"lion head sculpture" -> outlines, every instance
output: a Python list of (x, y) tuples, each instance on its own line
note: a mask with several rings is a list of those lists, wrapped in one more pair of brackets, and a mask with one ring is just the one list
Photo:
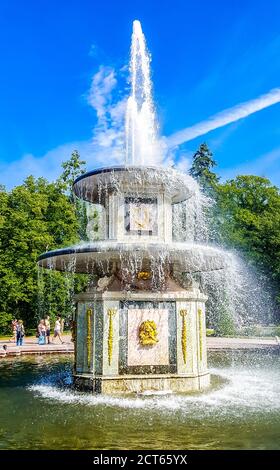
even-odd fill
[(142, 322), (139, 328), (139, 341), (142, 346), (149, 346), (154, 345), (158, 342), (157, 335), (157, 328), (155, 322), (150, 320), (145, 320), (147, 321)]

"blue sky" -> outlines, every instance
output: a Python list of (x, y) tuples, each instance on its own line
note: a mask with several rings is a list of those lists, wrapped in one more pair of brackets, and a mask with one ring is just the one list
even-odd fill
[[(68, 158), (73, 148), (77, 147), (88, 162), (88, 169), (106, 164), (101, 155), (96, 156), (92, 138), (99, 127), (96, 110), (91, 106), (89, 97), (95, 75), (104, 70), (119, 81), (114, 91), (114, 98), (122, 99), (128, 91), (126, 79), (132, 24), (133, 19), (140, 19), (152, 57), (152, 76), (154, 84), (154, 95), (162, 134), (166, 136), (204, 120), (217, 113), (240, 103), (252, 100), (280, 86), (280, 2), (276, 0), (189, 1), (185, 0), (98, 1), (94, 0), (1, 0), (0, 7), (1, 82), (0, 95), (0, 175), (0, 183), (9, 187), (20, 182), (30, 173), (52, 179), (59, 174), (61, 161)], [(274, 184), (280, 185), (280, 102), (243, 119), (196, 138), (181, 145), (177, 155), (185, 157), (187, 162), (200, 143), (205, 140), (212, 150), (218, 165), (217, 172), (224, 178), (230, 178), (239, 173), (257, 174), (269, 177)]]

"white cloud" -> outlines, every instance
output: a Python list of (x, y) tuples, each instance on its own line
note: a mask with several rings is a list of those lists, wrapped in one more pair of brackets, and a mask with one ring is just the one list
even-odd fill
[(268, 93), (257, 98), (237, 105), (231, 108), (229, 108), (213, 116), (206, 120), (187, 128), (173, 134), (166, 139), (168, 147), (174, 147), (191, 140), (201, 135), (203, 135), (213, 130), (239, 120), (279, 102), (280, 102), (280, 87), (272, 90)]
[(93, 77), (90, 90), (88, 97), (88, 102), (96, 112), (97, 116), (97, 122), (93, 130), (93, 139), (95, 163), (99, 163), (107, 165), (117, 163), (123, 163), (124, 159), (124, 123), (127, 97), (120, 98), (115, 92), (117, 83), (116, 72), (112, 67), (101, 66), (98, 72)]
[(5, 164), (0, 165), (0, 170), (1, 174), (0, 179), (0, 184), (4, 184), (8, 188), (9, 188), (22, 183), (25, 178), (30, 175), (37, 177), (44, 177), (51, 181), (55, 180), (62, 173), (61, 163), (69, 159), (72, 152), (76, 149), (80, 152), (82, 158), (90, 162), (93, 152), (93, 144), (89, 141), (82, 142), (76, 141), (59, 146), (47, 152), (42, 156), (36, 156), (32, 154), (25, 154), (21, 159)]
[(100, 66), (99, 71), (93, 76), (90, 89), (88, 96), (88, 102), (96, 111), (98, 119), (106, 117), (107, 108), (110, 103), (112, 99), (112, 92), (116, 85), (117, 81), (115, 76), (115, 72), (113, 68), (109, 67)]
[(25, 154), (21, 159), (5, 164), (0, 165), (1, 176), (0, 177), (0, 184), (4, 184), (8, 188), (21, 183), (28, 176), (32, 174), (36, 177), (44, 176), (51, 181), (55, 180), (61, 173), (61, 163), (69, 159), (71, 154), (75, 149), (79, 151), (82, 159), (86, 160), (88, 169), (100, 166), (105, 166), (124, 163), (124, 122), (126, 101), (125, 97), (120, 99), (118, 95), (114, 95), (117, 83), (116, 72), (112, 67), (100, 66), (98, 72), (93, 76), (90, 89), (87, 98), (89, 105), (96, 111), (97, 121), (92, 131), (93, 134), (92, 139), (85, 141), (75, 141), (64, 144), (47, 152), (42, 156), (38, 156), (31, 154)]

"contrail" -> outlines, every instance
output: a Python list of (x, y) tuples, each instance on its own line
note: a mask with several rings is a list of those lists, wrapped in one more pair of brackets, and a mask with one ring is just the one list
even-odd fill
[(214, 115), (206, 120), (177, 132), (166, 138), (167, 147), (174, 147), (199, 136), (207, 133), (213, 130), (239, 120), (261, 110), (279, 102), (280, 102), (280, 88), (274, 88), (270, 92), (250, 101), (244, 102), (233, 107), (225, 110)]

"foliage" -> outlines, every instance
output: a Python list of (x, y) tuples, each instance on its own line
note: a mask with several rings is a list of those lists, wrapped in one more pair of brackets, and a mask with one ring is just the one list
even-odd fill
[(215, 188), (219, 181), (219, 179), (215, 173), (211, 170), (217, 165), (213, 158), (213, 154), (209, 149), (206, 143), (202, 143), (199, 147), (199, 149), (194, 153), (192, 165), (189, 172), (192, 177), (197, 180), (201, 187), (203, 191), (210, 195), (212, 194)]
[(236, 332), (236, 329), (235, 324), (233, 319), (229, 313), (228, 310), (224, 309), (220, 309), (220, 311), (215, 313), (217, 313), (215, 333), (218, 336), (234, 336)]
[(249, 175), (238, 176), (233, 180), (228, 181), (218, 187), (217, 192), (217, 209), (219, 214), (217, 230), (220, 235), (221, 242), (227, 246), (236, 248), (244, 253), (250, 263), (256, 266), (260, 277), (266, 277), (275, 296), (274, 320), (279, 321), (280, 289), (280, 193), (278, 188), (272, 185), (268, 179), (257, 176)]
[(78, 223), (78, 233), (79, 239), (86, 241), (87, 239), (86, 229), (87, 227), (87, 205), (88, 203), (76, 197), (73, 192), (73, 185), (76, 178), (86, 172), (85, 166), (86, 162), (80, 158), (80, 156), (77, 150), (74, 150), (71, 155), (70, 159), (62, 164), (63, 171), (58, 181), (62, 184), (62, 186), (68, 194), (70, 200), (75, 206), (76, 215)]
[(215, 336), (215, 330), (211, 328), (206, 328), (206, 336), (208, 337)]
[(7, 313), (4, 311), (2, 312), (1, 310), (0, 315), (0, 330), (1, 334), (11, 334), (12, 332), (10, 325), (13, 317), (11, 313)]
[[(190, 173), (200, 184), (204, 192), (215, 201), (209, 212), (211, 223), (211, 229), (210, 233), (212, 241), (240, 251), (247, 257), (249, 263), (255, 265), (261, 275), (268, 276), (271, 285), (275, 287), (277, 293), (274, 299), (280, 301), (280, 196), (279, 189), (271, 184), (268, 179), (252, 175), (239, 175), (234, 179), (221, 183), (219, 177), (212, 171), (216, 164), (210, 151), (206, 144), (201, 144), (198, 151), (194, 155)], [(213, 323), (215, 319), (220, 323), (220, 327), (223, 331), (234, 328), (229, 323), (225, 308), (224, 312), (209, 312)], [(277, 321), (277, 312), (275, 317)]]
[(70, 159), (67, 161), (62, 163), (63, 173), (58, 180), (64, 184), (65, 188), (69, 192), (69, 196), (72, 197), (72, 190), (73, 184), (76, 178), (86, 172), (85, 166), (86, 162), (80, 159), (80, 156), (77, 150), (74, 150), (71, 155)]
[(219, 186), (217, 196), (219, 210), (221, 214), (220, 225), (220, 231), (223, 241), (229, 245), (239, 248), (255, 261), (258, 266), (267, 270), (271, 275), (272, 279), (280, 281), (280, 196), (279, 189), (271, 184), (268, 179), (256, 176), (249, 176), (238, 176), (233, 180), (228, 181), (224, 184)]
[[(50, 183), (43, 178), (35, 179), (30, 175), (21, 186), (14, 187), (9, 193), (2, 186), (0, 190), (0, 277), (1, 281), (0, 300), (0, 329), (4, 332), (10, 322), (11, 318), (21, 318), (27, 327), (34, 327), (40, 315), (39, 306), (44, 303), (40, 301), (40, 288), (38, 283), (37, 258), (42, 252), (63, 246), (77, 241), (78, 224), (75, 207), (69, 197), (65, 192), (65, 186), (60, 179), (56, 182)], [(43, 292), (45, 304), (43, 314), (49, 313), (53, 316), (58, 313), (65, 316), (69, 313), (68, 286), (62, 274), (58, 273), (49, 273)], [(81, 281), (76, 279), (74, 289), (81, 289)]]
[(246, 325), (241, 327), (237, 329), (237, 335), (240, 336), (257, 337), (275, 339), (276, 335), (278, 338), (280, 334), (280, 326), (275, 325), (265, 326), (261, 324), (255, 324), (253, 325)]

